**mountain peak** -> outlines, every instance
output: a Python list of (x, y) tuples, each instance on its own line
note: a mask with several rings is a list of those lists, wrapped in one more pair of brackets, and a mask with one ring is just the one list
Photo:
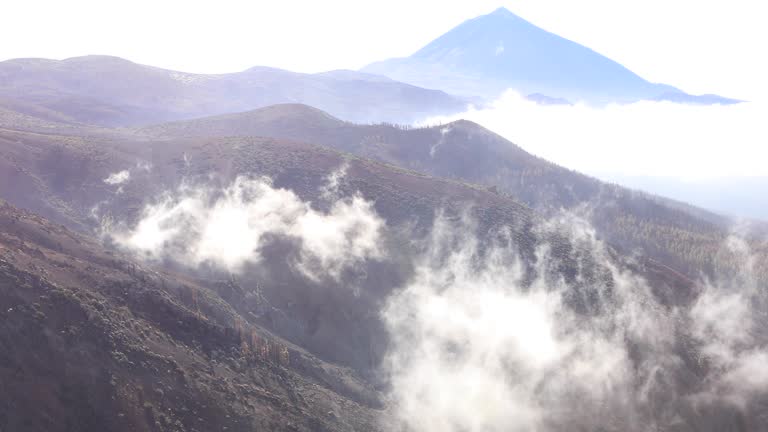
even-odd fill
[(604, 102), (627, 102), (651, 98), (666, 92), (680, 92), (674, 87), (650, 83), (618, 63), (586, 47), (541, 28), (501, 6), (488, 14), (468, 20), (445, 33), (417, 51), (410, 57), (379, 62), (368, 66), (362, 71), (382, 75), (416, 85), (443, 90), (457, 95), (471, 95), (494, 99), (511, 87), (522, 94), (538, 93), (575, 101)]
[(504, 7), (500, 7), (485, 15), (482, 15), (470, 20), (466, 21), (466, 23), (481, 23), (488, 26), (490, 21), (501, 22), (508, 24), (526, 25), (536, 29), (537, 27), (517, 14)]
[(492, 12), (486, 15), (487, 16), (511, 17), (516, 17), (518, 16), (507, 9), (507, 8), (503, 7), (499, 7)]

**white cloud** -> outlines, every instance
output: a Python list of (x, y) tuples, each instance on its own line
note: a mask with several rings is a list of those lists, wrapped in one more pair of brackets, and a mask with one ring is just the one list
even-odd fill
[[(654, 372), (672, 362), (666, 353), (671, 342), (667, 326), (673, 321), (659, 310), (648, 306), (652, 295), (644, 282), (611, 266), (593, 232), (582, 222), (567, 218), (545, 229), (563, 231), (571, 240), (609, 270), (614, 282), (611, 293), (599, 284), (584, 287), (597, 295), (590, 301), (604, 310), (594, 315), (575, 312), (568, 303), (574, 289), (549, 272), (557, 264), (546, 249), (540, 250), (534, 282), (527, 285), (525, 273), (511, 243), (488, 244), (473, 237), (472, 229), (439, 219), (413, 279), (391, 298), (383, 314), (393, 344), (385, 365), (391, 379), (395, 414), (406, 430), (453, 432), (555, 430), (559, 427), (588, 430), (617, 421), (612, 426), (631, 430), (644, 396), (658, 390)], [(627, 338), (642, 347), (647, 355), (633, 361), (626, 344)]]
[(329, 213), (325, 214), (310, 210), (297, 219), (286, 233), (302, 240), (300, 267), (307, 275), (316, 276), (324, 272), (338, 278), (347, 265), (368, 258), (380, 257), (379, 244), (379, 237), (383, 222), (373, 211), (371, 203), (356, 195), (352, 200), (335, 202)]
[(342, 181), (346, 175), (347, 171), (349, 168), (349, 163), (346, 159), (341, 165), (327, 176), (325, 180), (325, 184), (321, 187), (321, 198), (328, 201), (338, 200), (340, 191), (339, 189)]
[(152, 168), (152, 163), (145, 161), (140, 161), (136, 163), (136, 168), (141, 171), (147, 172), (151, 172)]
[(261, 261), (261, 248), (270, 241), (271, 236), (284, 236), (298, 240), (300, 244), (295, 267), (314, 280), (329, 277), (339, 279), (346, 269), (362, 261), (380, 256), (379, 237), (384, 227), (384, 221), (377, 216), (371, 203), (358, 196), (335, 201), (328, 212), (318, 212), (288, 189), (274, 188), (268, 178), (253, 179), (238, 177), (233, 183), (222, 190), (200, 187), (183, 186), (172, 193), (167, 193), (157, 203), (145, 206), (138, 222), (133, 227), (117, 226), (108, 232), (120, 245), (155, 259), (168, 257), (192, 266), (209, 263), (231, 271), (239, 271), (246, 263)]
[(737, 268), (732, 274), (720, 273), (717, 279), (707, 283), (689, 313), (691, 319), (693, 334), (702, 344), (701, 352), (711, 364), (711, 371), (707, 379), (711, 385), (697, 397), (709, 400), (719, 397), (744, 407), (753, 395), (768, 393), (768, 336), (765, 329), (764, 312), (768, 302), (764, 284), (758, 277), (757, 260), (746, 241), (734, 235), (726, 241), (720, 254), (729, 256)]
[[(533, 270), (525, 266), (508, 234), (501, 232), (480, 240), (470, 219), (457, 222), (440, 217), (417, 259), (415, 275), (391, 297), (382, 314), (392, 342), (384, 364), (391, 383), (392, 410), (403, 430), (442, 432), (591, 430), (664, 430), (699, 417), (711, 405), (750, 409), (768, 393), (768, 335), (762, 327), (767, 305), (764, 283), (755, 277), (755, 260), (745, 242), (734, 236), (723, 245), (722, 256), (742, 265), (736, 272), (720, 272), (717, 282), (708, 283), (691, 305), (662, 305), (647, 282), (618, 263), (585, 221), (566, 213), (535, 228), (541, 239), (559, 237), (552, 251), (545, 241), (537, 252)], [(562, 275), (563, 265), (577, 274), (566, 282)], [(692, 379), (693, 362), (703, 366)], [(563, 250), (571, 250), (567, 259), (561, 255)], [(564, 248), (562, 238), (571, 245)]]
[(130, 179), (130, 172), (127, 170), (123, 170), (115, 173), (111, 173), (108, 177), (103, 180), (106, 184), (115, 185), (122, 184), (126, 182)]
[(445, 142), (446, 136), (452, 132), (452, 129), (449, 125), (440, 129), (441, 136), (439, 140), (435, 143), (430, 145), (430, 149), (429, 153), (431, 158), (435, 158), (434, 157), (439, 147)]
[(646, 101), (623, 105), (611, 105), (601, 108), (578, 104), (572, 105), (539, 105), (512, 91), (508, 92), (485, 109), (474, 109), (452, 116), (427, 119), (424, 123), (430, 124), (463, 118), (474, 121), (492, 130), (532, 153), (569, 168), (595, 175), (614, 173), (629, 175), (669, 176), (679, 178), (704, 178), (729, 176), (768, 175), (768, 145), (768, 129), (764, 125), (766, 106), (758, 103), (746, 103), (724, 106), (702, 106)]

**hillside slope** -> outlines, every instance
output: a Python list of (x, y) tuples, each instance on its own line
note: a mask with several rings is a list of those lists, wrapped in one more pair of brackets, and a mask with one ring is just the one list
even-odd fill
[(225, 280), (215, 284), (168, 272), (160, 273), (103, 248), (94, 241), (0, 201), (0, 379), (4, 384), (0, 399), (0, 426), (5, 430), (28, 431), (186, 431), (217, 430), (334, 431), (377, 430), (380, 420), (378, 396), (350, 370), (327, 364), (243, 318), (219, 296), (215, 286), (227, 286)]
[(138, 130), (137, 134), (172, 140), (181, 137), (204, 136), (266, 136), (316, 143), (375, 160), (439, 177), (482, 185), (509, 195), (545, 215), (551, 215), (563, 208), (587, 213), (601, 234), (615, 246), (630, 254), (637, 249), (680, 270), (694, 275), (701, 271), (712, 272), (714, 268), (713, 255), (729, 232), (730, 221), (726, 218), (686, 204), (609, 184), (559, 166), (532, 155), (513, 143), (469, 121), (458, 121), (440, 126), (420, 128), (403, 128), (391, 125), (359, 125), (341, 121), (317, 109), (301, 105), (278, 105), (250, 112), (157, 125)]
[[(373, 204), (377, 213), (393, 227), (424, 234), (441, 208), (456, 215), (472, 207), (480, 224), (486, 228), (508, 226), (518, 230), (519, 248), (530, 256), (536, 244), (531, 231), (530, 210), (516, 201), (478, 188), (353, 157), (316, 145), (270, 138), (208, 138), (144, 141), (47, 135), (0, 131), (0, 197), (17, 206), (34, 211), (53, 221), (85, 233), (100, 233), (106, 220), (132, 225), (140, 219), (146, 206), (177, 190), (183, 184), (213, 184), (225, 186), (241, 175), (253, 178), (269, 177), (274, 186), (292, 191), (300, 199), (322, 210), (329, 206), (322, 196), (323, 186), (334, 172), (346, 166), (344, 181), (339, 184), (339, 193), (347, 197), (359, 193)], [(291, 276), (282, 284), (265, 288), (280, 298), (274, 302), (290, 311), (291, 320), (284, 322), (277, 320), (264, 323), (268, 328), (325, 358), (361, 369), (367, 369), (381, 353), (381, 347), (372, 346), (366, 341), (381, 331), (373, 307), (387, 291), (397, 285), (407, 264), (399, 263), (391, 267), (371, 268), (364, 280), (349, 285), (365, 283), (376, 295), (353, 300), (337, 292), (321, 296), (307, 295), (307, 281)], [(131, 173), (121, 185), (104, 182), (110, 175), (123, 171)], [(310, 317), (327, 329), (313, 332), (299, 331)], [(287, 259), (273, 263), (273, 272), (292, 274)], [(363, 312), (339, 314), (338, 310), (358, 302), (368, 306), (359, 306)], [(252, 290), (265, 275), (257, 273), (247, 282)], [(391, 240), (407, 244), (411, 237)]]
[[(758, 389), (738, 408), (722, 397), (699, 400), (724, 373), (713, 362), (686, 314), (706, 291), (657, 255), (627, 255), (594, 238), (589, 228), (556, 212), (533, 211), (492, 187), (436, 177), (296, 140), (250, 136), (157, 138), (144, 131), (116, 131), (116, 137), (96, 137), (0, 130), (0, 198), (42, 213), (54, 223), (4, 204), (0, 210), (0, 375), (8, 390), (0, 394), (0, 428), (12, 430), (283, 430), (304, 431), (391, 430), (423, 416), (404, 418), (396, 397), (411, 393), (408, 366), (391, 363), (404, 339), (456, 329), (458, 336), (416, 352), (415, 360), (437, 354), (456, 361), (457, 347), (470, 349), (489, 337), (491, 353), (478, 359), (503, 363), (504, 372), (527, 365), (495, 353), (521, 346), (530, 330), (505, 321), (520, 304), (537, 313), (542, 295), (557, 312), (551, 325), (572, 349), (544, 371), (546, 390), (526, 393), (534, 401), (556, 398), (558, 407), (545, 419), (548, 430), (635, 430), (638, 423), (684, 432), (759, 430), (764, 427), (765, 393)], [(468, 150), (494, 149), (493, 136), (464, 121), (450, 134), (437, 128), (411, 131), (379, 125), (375, 150), (383, 155), (413, 152), (414, 161), (425, 161), (447, 150), (467, 159)], [(379, 252), (329, 276), (306, 273), (304, 245), (316, 246), (320, 265), (359, 250), (354, 240), (374, 218), (381, 218), (380, 234), (369, 243)], [(608, 384), (602, 397), (569, 373), (586, 369), (579, 359), (604, 365), (604, 344), (616, 350), (619, 377), (599, 373), (595, 385)], [(478, 247), (465, 270), (460, 259), (440, 265), (433, 278), (424, 279), (424, 260), (435, 256), (434, 238), (443, 239), (449, 258), (474, 242)], [(356, 149), (358, 129), (315, 110), (300, 107), (306, 121), (338, 127), (356, 141), (341, 141)], [(269, 230), (254, 247), (248, 238), (271, 221), (291, 225), (295, 213), (306, 215), (297, 231)], [(390, 302), (404, 295), (402, 326), (392, 327)], [(453, 378), (475, 380), (451, 367), (434, 382), (439, 389)], [(768, 335), (758, 320), (751, 344), (759, 354)], [(516, 154), (525, 167), (525, 152), (499, 144), (493, 159)], [(420, 306), (437, 321), (427, 328), (409, 314)], [(195, 260), (201, 234), (216, 252)], [(439, 286), (436, 296), (417, 296), (422, 281)], [(547, 380), (563, 366), (565, 385), (552, 387)], [(262, 189), (236, 188), (243, 177), (259, 183)], [(717, 239), (707, 230), (700, 241), (715, 249)], [(241, 252), (250, 259), (236, 266), (226, 260)], [(445, 135), (448, 139), (435, 150), (427, 139)], [(510, 249), (510, 262), (494, 248), (499, 243)], [(282, 120), (282, 106), (265, 118)], [(126, 239), (123, 229), (148, 234)], [(77, 229), (83, 234), (69, 233), (59, 222)], [(180, 217), (163, 218), (169, 210)]]

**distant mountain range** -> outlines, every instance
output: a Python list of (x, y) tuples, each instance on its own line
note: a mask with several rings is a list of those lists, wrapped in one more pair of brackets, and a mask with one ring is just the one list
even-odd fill
[(0, 62), (0, 106), (18, 112), (59, 122), (85, 123), (106, 126), (130, 126), (249, 110), (278, 103), (306, 103), (325, 110), (342, 119), (361, 123), (378, 122), (409, 123), (431, 115), (462, 112), (466, 106), (466, 101), (439, 91), (420, 88), (383, 77), (354, 71), (334, 71), (316, 74), (304, 74), (266, 67), (255, 67), (239, 73), (208, 75), (186, 73), (137, 64), (117, 57), (101, 56), (87, 56), (58, 61), (43, 59), (17, 59)]
[(369, 65), (360, 71), (341, 70), (312, 74), (297, 73), (268, 67), (255, 67), (241, 72), (224, 74), (195, 74), (142, 65), (112, 56), (88, 56), (57, 60), (26, 58), (0, 62), (0, 109), (57, 123), (109, 127), (135, 126), (246, 111), (281, 103), (299, 103), (314, 106), (340, 119), (357, 123), (413, 123), (432, 116), (456, 114), (465, 111), (469, 103), (477, 105), (494, 99), (507, 89), (515, 89), (532, 101), (542, 104), (568, 104), (580, 101), (599, 103), (651, 100), (701, 104), (731, 104), (739, 101), (715, 95), (692, 96), (668, 85), (651, 83), (619, 64), (583, 46), (547, 32), (502, 8), (492, 13), (469, 20), (441, 36), (409, 57), (387, 60)]
[(629, 102), (640, 100), (664, 100), (682, 103), (707, 104), (731, 104), (739, 101), (714, 95), (689, 95), (670, 85), (649, 82), (620, 64), (586, 47), (539, 28), (504, 8), (500, 8), (492, 13), (466, 21), (433, 41), (409, 57), (385, 60), (364, 67), (362, 71), (386, 76), (401, 81), (429, 88), (435, 88), (459, 95), (479, 95), (492, 100), (508, 89), (515, 89), (524, 95), (542, 94), (552, 98), (564, 98), (570, 101), (584, 101), (596, 103)]

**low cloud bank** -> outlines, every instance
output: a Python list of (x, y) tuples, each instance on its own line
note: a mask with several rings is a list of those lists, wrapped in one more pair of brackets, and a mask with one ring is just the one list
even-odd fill
[(651, 176), (668, 176), (688, 179), (733, 176), (749, 176), (768, 175), (768, 168), (763, 161), (768, 160), (768, 129), (763, 125), (768, 108), (762, 103), (745, 103), (723, 106), (719, 105), (703, 106), (647, 101), (621, 105), (616, 104), (601, 108), (584, 105), (540, 105), (512, 91), (508, 91), (499, 99), (484, 109), (472, 109), (453, 116), (429, 118), (424, 124), (443, 123), (463, 118), (479, 123), (535, 154), (564, 166), (594, 175), (617, 173), (624, 175)]
[(239, 177), (222, 189), (208, 187), (183, 185), (176, 190), (165, 194), (156, 203), (145, 206), (135, 226), (118, 225), (108, 229), (109, 236), (120, 245), (152, 259), (170, 258), (190, 266), (209, 264), (234, 272), (240, 271), (245, 264), (260, 262), (262, 248), (278, 235), (298, 241), (299, 247), (294, 263), (296, 268), (312, 279), (340, 278), (344, 270), (368, 259), (380, 257), (379, 240), (385, 222), (378, 217), (371, 203), (358, 195), (334, 201), (327, 212), (318, 211), (291, 191), (274, 187), (268, 178), (256, 178)]

